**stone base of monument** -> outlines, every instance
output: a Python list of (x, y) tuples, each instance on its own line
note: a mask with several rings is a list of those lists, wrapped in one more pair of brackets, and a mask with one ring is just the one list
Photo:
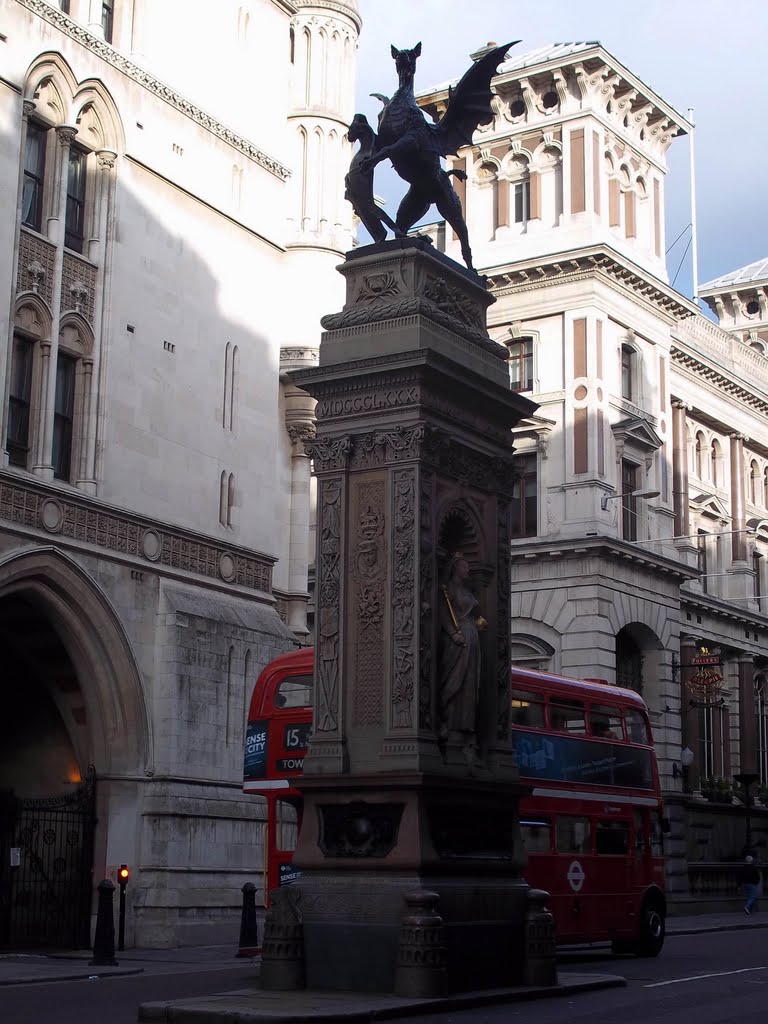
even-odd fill
[[(373, 992), (417, 991), (420, 985), (437, 995), (441, 984), (446, 992), (514, 985), (522, 983), (528, 886), (519, 876), (522, 855), (513, 813), (503, 814), (503, 807), (515, 808), (523, 787), (483, 778), (452, 779), (409, 772), (382, 776), (305, 777), (301, 782), (305, 802), (302, 830), (294, 861), (303, 874), (292, 887), (285, 928), (300, 918), (303, 931), (303, 949), (271, 953), (265, 937), (263, 987), (285, 988), (285, 977), (298, 977), (286, 969), (285, 955), (303, 957), (303, 974), (307, 988)], [(435, 895), (423, 924), (415, 909), (424, 893)], [(435, 939), (437, 922), (441, 940)]]
[(349, 1024), (460, 1011), (482, 1006), (519, 1003), (543, 999), (569, 997), (581, 993), (626, 986), (626, 979), (616, 975), (571, 972), (560, 975), (557, 986), (508, 988), (462, 993), (440, 998), (403, 998), (395, 995), (306, 990), (295, 992), (259, 990), (257, 980), (247, 983), (241, 979), (235, 982), (239, 990), (206, 997), (145, 1003), (139, 1007), (138, 1020), (146, 1024), (237, 1024), (316, 1024), (320, 1021), (337, 1024), (346, 1020)]

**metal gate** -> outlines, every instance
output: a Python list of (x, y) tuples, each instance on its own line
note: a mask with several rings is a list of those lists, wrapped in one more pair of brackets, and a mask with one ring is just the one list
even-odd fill
[(44, 799), (15, 799), (12, 794), (0, 794), (0, 947), (16, 949), (39, 947), (70, 948), (87, 948), (90, 944), (90, 924), (95, 813), (95, 778), (93, 774), (72, 794)]

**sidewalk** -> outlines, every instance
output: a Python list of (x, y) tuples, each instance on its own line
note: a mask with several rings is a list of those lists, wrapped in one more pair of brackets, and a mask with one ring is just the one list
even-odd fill
[[(233, 970), (233, 986), (246, 985), (250, 979), (249, 970), (254, 974), (258, 960), (238, 959), (236, 944), (170, 949), (131, 949), (115, 955), (119, 966), (89, 967), (90, 951), (14, 952), (0, 953), (0, 986), (132, 975), (142, 973), (158, 975), (206, 970)], [(667, 919), (667, 933), (669, 937), (711, 932), (768, 928), (768, 912), (758, 912), (750, 917), (740, 911), (726, 914), (673, 917)]]

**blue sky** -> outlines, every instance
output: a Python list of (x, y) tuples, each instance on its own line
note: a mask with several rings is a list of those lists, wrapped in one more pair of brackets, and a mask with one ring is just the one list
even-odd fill
[[(417, 70), (416, 90), (460, 76), (469, 64), (469, 54), (489, 41), (522, 40), (515, 49), (520, 53), (553, 42), (597, 40), (684, 116), (694, 107), (699, 279), (701, 283), (768, 255), (768, 142), (766, 131), (765, 41), (768, 36), (768, 1), (759, 0), (650, 0), (631, 5), (608, 0), (550, 0), (545, 4), (514, 4), (509, 0), (358, 0), (363, 20), (358, 63), (358, 107), (373, 122), (381, 106), (367, 95), (374, 91), (390, 94), (397, 87), (389, 43), (405, 49), (421, 39), (423, 50)], [(690, 222), (688, 140), (674, 140), (668, 155), (666, 244), (670, 245)], [(389, 210), (395, 209), (404, 189), (394, 175), (377, 171), (376, 190), (386, 198)], [(686, 295), (691, 293), (691, 259), (688, 253), (679, 272), (675, 286)], [(675, 276), (689, 233), (668, 254), (670, 280)]]

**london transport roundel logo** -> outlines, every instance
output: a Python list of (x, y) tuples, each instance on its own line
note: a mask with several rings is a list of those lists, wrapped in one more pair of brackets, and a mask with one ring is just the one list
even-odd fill
[(569, 866), (567, 873), (567, 878), (571, 889), (575, 892), (579, 892), (583, 885), (585, 878), (585, 873), (583, 868), (579, 861), (573, 861)]

